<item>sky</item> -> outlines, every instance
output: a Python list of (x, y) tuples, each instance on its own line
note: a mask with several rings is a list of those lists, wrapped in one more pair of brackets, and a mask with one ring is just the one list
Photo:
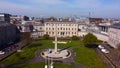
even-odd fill
[(92, 17), (113, 18), (117, 18), (119, 17), (120, 19), (120, 0), (0, 0), (0, 13), (9, 13), (13, 15), (23, 15), (39, 17), (46, 17), (50, 16), (59, 17), (87, 17), (89, 16), (89, 12), (90, 12), (90, 16)]

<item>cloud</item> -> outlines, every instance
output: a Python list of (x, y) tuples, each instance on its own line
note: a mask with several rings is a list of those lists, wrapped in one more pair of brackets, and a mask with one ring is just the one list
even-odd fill
[(31, 8), (29, 6), (25, 5), (18, 4), (6, 1), (0, 1), (0, 12), (5, 13), (13, 13), (18, 14), (16, 13), (20, 14), (26, 12), (26, 10), (29, 10)]
[[(43, 15), (47, 16), (47, 15), (51, 16), (49, 15), (54, 16), (66, 16), (64, 15), (69, 16), (75, 14), (81, 15), (80, 14), (80, 13), (85, 14), (86, 14), (87, 16), (88, 12), (92, 12), (94, 16), (113, 16), (117, 15), (120, 11), (119, 6), (120, 8), (119, 0), (114, 1), (112, 0), (106, 1), (108, 0), (10, 0), (12, 1), (8, 0), (1, 0), (0, 3), (0, 12), (3, 11), (7, 11), (14, 14), (14, 13), (18, 14), (16, 13), (20, 14), (35, 16)], [(19, 3), (20, 2), (22, 3)]]
[(25, 5), (17, 4), (10, 2), (4, 1), (0, 1), (0, 8), (5, 8), (3, 9), (7, 8), (14, 9), (18, 8), (23, 9), (27, 9), (31, 7)]

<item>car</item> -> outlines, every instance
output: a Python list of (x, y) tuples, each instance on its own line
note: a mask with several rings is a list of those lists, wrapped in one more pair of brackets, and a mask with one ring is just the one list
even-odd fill
[(15, 46), (13, 45), (8, 46), (11, 48), (15, 48)]
[(101, 49), (102, 52), (107, 54), (111, 52), (110, 51), (106, 49)]
[(0, 50), (0, 55), (2, 55), (6, 53), (2, 51), (1, 52)]
[(14, 44), (15, 49), (16, 47), (20, 47), (18, 46), (20, 45)]
[(103, 49), (105, 48), (101, 45), (98, 45), (98, 48)]
[(12, 49), (9, 47), (8, 47), (4, 49), (6, 53), (7, 52), (10, 52)]

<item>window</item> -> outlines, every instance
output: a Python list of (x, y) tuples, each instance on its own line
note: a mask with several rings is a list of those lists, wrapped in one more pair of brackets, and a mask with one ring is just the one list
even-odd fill
[(76, 31), (76, 28), (75, 29)]
[(61, 32), (61, 35), (64, 35), (64, 32)]
[(73, 32), (72, 33), (73, 35)]
[(42, 29), (40, 26), (40, 31)]
[(70, 32), (67, 33), (70, 34)]
[(54, 30), (54, 28), (51, 29)]
[(70, 28), (69, 29), (70, 31)]
[(73, 31), (73, 28), (72, 29)]
[(62, 28), (61, 29), (62, 31)]
[(54, 34), (54, 32), (51, 33)]

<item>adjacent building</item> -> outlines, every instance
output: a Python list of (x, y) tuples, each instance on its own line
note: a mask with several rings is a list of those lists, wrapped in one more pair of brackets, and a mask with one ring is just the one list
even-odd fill
[(38, 36), (43, 36), (44, 34), (44, 24), (41, 22), (35, 22), (37, 23), (33, 24), (33, 27), (34, 29), (31, 35), (31, 37), (36, 38), (40, 37)]
[(110, 27), (108, 32), (109, 36), (109, 42), (108, 42), (112, 47), (117, 48), (118, 46), (119, 44), (120, 46), (120, 23), (117, 23), (115, 24)]
[(14, 43), (19, 41), (20, 37), (20, 32), (17, 27), (18, 26), (16, 26), (12, 24), (10, 24), (10, 14), (0, 13), (0, 49), (6, 47), (9, 43), (13, 42)]

